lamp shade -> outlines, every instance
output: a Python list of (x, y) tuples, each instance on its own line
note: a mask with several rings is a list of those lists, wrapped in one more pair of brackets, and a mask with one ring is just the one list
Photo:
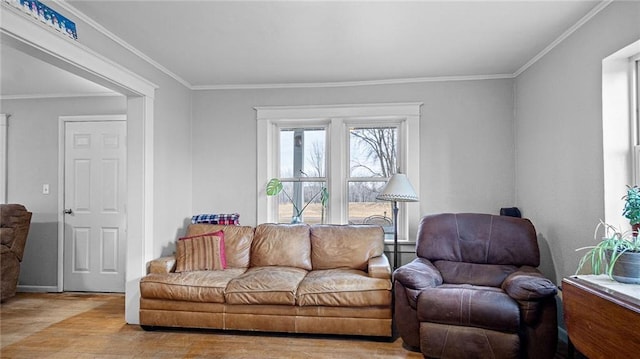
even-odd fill
[(389, 180), (381, 192), (376, 198), (380, 200), (403, 202), (414, 202), (418, 201), (418, 196), (405, 174), (399, 173), (395, 173)]

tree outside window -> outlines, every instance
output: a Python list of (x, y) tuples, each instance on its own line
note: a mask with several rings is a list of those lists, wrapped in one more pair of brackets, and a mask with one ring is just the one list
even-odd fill
[(355, 127), (349, 128), (349, 176), (347, 180), (348, 192), (348, 223), (372, 223), (387, 226), (391, 226), (391, 206), (389, 202), (375, 200), (377, 195), (381, 192), (388, 179), (396, 172), (397, 164), (397, 157), (398, 127)]

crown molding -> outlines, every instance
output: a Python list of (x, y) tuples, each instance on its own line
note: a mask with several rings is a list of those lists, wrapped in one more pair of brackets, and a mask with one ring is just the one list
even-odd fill
[(492, 75), (449, 76), (435, 77), (407, 78), (401, 79), (374, 80), (356, 81), (332, 82), (304, 83), (259, 84), (218, 85), (212, 85), (192, 86), (192, 90), (200, 91), (209, 90), (235, 90), (258, 89), (276, 89), (299, 88), (318, 88), (341, 87), (368, 86), (404, 84), (434, 82), (469, 81), (503, 79), (510, 79), (514, 77), (512, 74), (494, 74)]
[(602, 10), (615, 0), (605, 0), (597, 4), (594, 8), (593, 8), (583, 17), (546, 47), (539, 53), (530, 60), (514, 73), (513, 78), (517, 77), (542, 58), (576, 31), (590, 20)]
[(355, 116), (364, 117), (395, 116), (399, 115), (412, 116), (420, 116), (423, 102), (404, 102), (400, 103), (380, 103), (358, 104), (318, 105), (269, 106), (257, 106), (253, 108), (257, 113), (257, 120), (278, 120), (308, 118), (347, 117), (351, 117)]
[(44, 99), (67, 98), (97, 97), (110, 97), (123, 96), (122, 94), (114, 92), (103, 92), (99, 93), (55, 93), (33, 94), (4, 95), (0, 95), (0, 100), (33, 100)]
[(191, 84), (179, 76), (157, 62), (142, 52), (113, 33), (79, 10), (68, 3), (64, 0), (52, 0), (52, 2), (69, 12), (93, 28), (100, 33), (140, 58), (153, 66), (160, 71), (171, 77), (189, 89), (193, 88)]

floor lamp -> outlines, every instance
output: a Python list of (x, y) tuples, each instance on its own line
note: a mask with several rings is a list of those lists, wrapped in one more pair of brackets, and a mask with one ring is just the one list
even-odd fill
[(398, 213), (398, 207), (397, 202), (414, 202), (418, 201), (418, 197), (414, 189), (405, 174), (399, 173), (395, 173), (389, 180), (381, 192), (377, 197), (378, 200), (393, 201), (393, 213), (394, 235), (394, 248), (393, 246), (394, 255), (393, 270), (397, 269), (398, 265), (398, 225), (397, 221)]

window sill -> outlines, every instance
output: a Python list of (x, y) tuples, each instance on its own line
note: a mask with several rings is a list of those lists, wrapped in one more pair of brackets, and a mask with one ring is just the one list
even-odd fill
[[(416, 241), (400, 240), (399, 238), (398, 243), (398, 245), (414, 245), (415, 247)], [(393, 239), (385, 239), (384, 242), (385, 245), (393, 245), (394, 243)]]

